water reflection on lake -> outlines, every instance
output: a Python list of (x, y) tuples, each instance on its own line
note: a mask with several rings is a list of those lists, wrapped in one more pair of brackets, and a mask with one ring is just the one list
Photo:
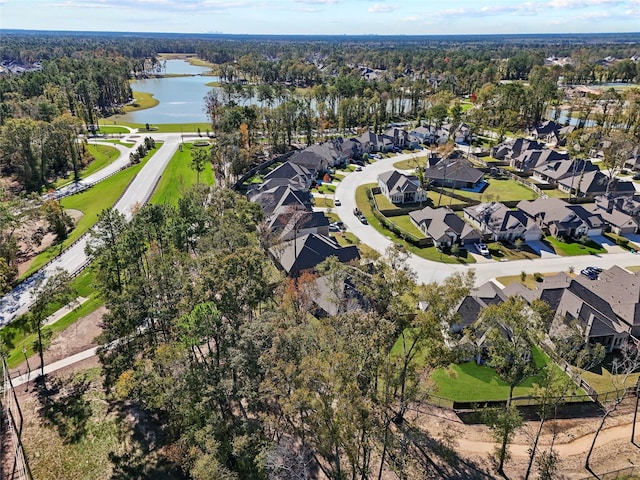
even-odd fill
[(188, 123), (195, 123), (208, 122), (209, 120), (205, 112), (205, 105), (204, 98), (211, 88), (205, 84), (219, 79), (215, 77), (201, 75), (211, 69), (204, 67), (194, 66), (183, 60), (167, 60), (163, 72), (167, 74), (188, 74), (194, 76), (178, 77), (154, 78), (134, 81), (131, 86), (133, 91), (150, 93), (160, 102), (157, 106), (152, 108), (128, 113), (117, 117), (118, 121), (143, 124)]

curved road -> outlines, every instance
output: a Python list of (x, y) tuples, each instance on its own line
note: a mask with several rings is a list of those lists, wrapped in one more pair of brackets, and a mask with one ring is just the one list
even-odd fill
[[(640, 265), (640, 257), (629, 252), (622, 253), (609, 253), (601, 255), (591, 255), (564, 257), (561, 256), (531, 260), (521, 260), (505, 262), (483, 259), (477, 263), (469, 265), (446, 264), (428, 260), (411, 254), (409, 262), (417, 273), (419, 282), (441, 281), (455, 272), (471, 269), (476, 270), (476, 284), (479, 285), (498, 276), (517, 275), (524, 271), (531, 275), (535, 272), (546, 273), (563, 271), (567, 272), (572, 266), (576, 272), (590, 265), (605, 269), (617, 265), (622, 267)], [(362, 168), (362, 172), (351, 172), (336, 186), (335, 197), (341, 199), (341, 206), (334, 207), (333, 211), (338, 214), (346, 226), (363, 242), (383, 254), (393, 242), (369, 225), (363, 225), (353, 214), (353, 210), (356, 206), (355, 195), (358, 186), (368, 183), (377, 183), (378, 174), (394, 169), (393, 164), (398, 161), (413, 158), (421, 153), (399, 155), (379, 160)]]
[[(32, 297), (37, 285), (59, 268), (66, 269), (70, 274), (78, 271), (88, 260), (85, 251), (87, 236), (85, 233), (73, 246), (66, 250), (52, 262), (0, 299), (0, 328), (6, 325), (18, 316), (26, 312), (32, 301)], [(123, 213), (128, 220), (132, 217), (131, 207), (145, 203), (151, 195), (156, 184), (162, 173), (181, 142), (181, 134), (154, 134), (153, 139), (164, 142), (153, 156), (138, 173), (119, 201), (115, 204), (114, 208)], [(129, 153), (135, 149), (144, 137), (140, 136), (133, 148), (121, 148), (122, 153), (118, 160), (111, 163), (120, 165), (113, 169), (109, 166), (86, 179), (93, 177), (93, 182), (104, 178), (121, 166), (129, 161)]]

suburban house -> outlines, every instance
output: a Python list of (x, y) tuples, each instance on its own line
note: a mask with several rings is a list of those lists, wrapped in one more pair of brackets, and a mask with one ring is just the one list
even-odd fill
[(468, 144), (471, 140), (471, 130), (469, 126), (465, 123), (460, 123), (453, 133), (453, 139), (456, 144)]
[(640, 198), (633, 196), (623, 196), (617, 197), (602, 195), (595, 198), (596, 205), (605, 210), (618, 210), (640, 220)]
[(445, 159), (434, 157), (429, 160), (428, 165), (424, 172), (424, 177), (430, 179), (431, 184), (435, 186), (445, 188), (468, 189), (473, 189), (480, 188), (484, 176), (483, 172), (473, 167), (469, 161), (463, 158), (454, 158), (450, 157)]
[(353, 245), (342, 247), (339, 244), (329, 237), (312, 233), (310, 233), (271, 247), (269, 251), (273, 257), (286, 273), (296, 275), (305, 270), (312, 270), (323, 261), (331, 256), (335, 256), (340, 262), (345, 263), (360, 259), (357, 247)]
[(319, 144), (312, 145), (304, 149), (303, 152), (312, 152), (326, 160), (328, 167), (342, 166), (347, 165), (350, 161), (361, 157), (363, 152), (361, 143), (356, 139), (344, 139), (338, 136), (338, 138)]
[(247, 196), (249, 200), (259, 193), (281, 186), (287, 186), (294, 190), (305, 190), (308, 188), (299, 179), (273, 178), (260, 183), (253, 183), (248, 186), (247, 191)]
[(385, 135), (379, 135), (369, 131), (364, 133), (357, 139), (362, 146), (363, 153), (387, 152), (392, 151), (394, 147), (393, 138)]
[(285, 162), (264, 176), (263, 180), (266, 181), (277, 178), (295, 181), (305, 185), (305, 188), (309, 188), (312, 182), (315, 178), (314, 174), (304, 166), (289, 162)]
[(624, 168), (635, 171), (640, 171), (640, 147), (636, 147), (632, 153), (630, 157), (624, 164)]
[(445, 332), (445, 338), (451, 339), (451, 335), (462, 335), (465, 329), (474, 324), (477, 320), (482, 309), (490, 305), (494, 305), (504, 302), (507, 298), (503, 290), (495, 283), (490, 281), (472, 289), (456, 308), (457, 320), (455, 324), (449, 326), (448, 332)]
[(562, 159), (549, 161), (532, 169), (533, 179), (541, 183), (556, 184), (561, 180), (573, 177), (575, 186), (578, 182), (578, 178), (589, 172), (599, 171), (599, 167), (588, 160), (573, 160)]
[(466, 245), (480, 242), (482, 238), (481, 234), (457, 215), (451, 209), (444, 207), (435, 209), (428, 206), (423, 209), (408, 213), (411, 220), (426, 236), (432, 239), (435, 246), (440, 247), (450, 247), (454, 244), (462, 244)]
[(595, 213), (580, 205), (572, 205), (560, 199), (554, 198), (541, 198), (531, 201), (523, 200), (517, 204), (516, 208), (538, 224), (544, 232), (558, 238), (562, 237), (569, 238), (578, 238), (584, 235), (591, 237), (601, 235), (607, 224), (599, 213)]
[(304, 150), (295, 152), (288, 160), (287, 163), (304, 167), (312, 174), (313, 178), (318, 178), (321, 174), (327, 170), (330, 165), (330, 160), (309, 148)]
[(419, 126), (412, 131), (408, 133), (418, 139), (420, 143), (427, 144), (431, 144), (435, 143), (436, 139), (436, 128), (429, 126)]
[(546, 148), (542, 149), (528, 149), (515, 156), (510, 159), (510, 166), (522, 172), (527, 172), (554, 162), (565, 160), (569, 161), (569, 155), (565, 153), (560, 153), (551, 149)]
[(615, 177), (609, 187), (610, 177), (599, 170), (595, 170), (564, 178), (558, 181), (558, 189), (567, 193), (571, 192), (579, 197), (594, 197), (608, 193), (616, 195), (633, 195), (636, 191), (635, 187), (632, 181), (622, 181)]
[(548, 144), (552, 144), (561, 146), (565, 144), (567, 135), (568, 135), (576, 128), (573, 126), (563, 126), (553, 121), (547, 121), (540, 123), (534, 127), (529, 132), (533, 139), (543, 141)]
[(266, 225), (269, 229), (271, 235), (279, 241), (287, 241), (297, 237), (312, 233), (329, 236), (329, 221), (323, 212), (316, 212), (285, 207), (277, 208), (267, 219)]
[(285, 207), (291, 211), (299, 210), (306, 211), (310, 211), (312, 206), (313, 200), (311, 193), (307, 190), (294, 190), (287, 186), (280, 186), (254, 194), (247, 198), (252, 202), (258, 203), (261, 207), (264, 213), (265, 217), (268, 217), (276, 212), (281, 212)]
[(517, 139), (504, 142), (491, 148), (490, 152), (490, 156), (498, 160), (510, 160), (523, 154), (524, 152), (532, 150), (544, 150), (545, 146), (542, 144), (535, 141), (524, 138), (517, 138)]
[(599, 213), (607, 224), (610, 231), (618, 235), (635, 234), (638, 230), (638, 221), (634, 217), (615, 208), (613, 199), (609, 196), (609, 200), (604, 196), (599, 196), (596, 201), (596, 203), (585, 207), (594, 213)]
[(535, 299), (542, 299), (557, 313), (549, 331), (552, 337), (562, 338), (566, 336), (568, 328), (578, 328), (586, 340), (593, 343), (601, 343), (609, 351), (621, 348), (632, 334), (635, 338), (640, 332), (640, 275), (629, 272), (616, 266), (602, 272), (594, 281), (581, 274), (573, 278), (563, 272), (551, 277), (546, 277), (537, 289), (531, 290), (520, 284), (513, 283), (504, 292), (510, 295), (517, 294), (530, 302)]
[(412, 135), (408, 132), (406, 130), (395, 127), (392, 127), (385, 132), (385, 135), (393, 139), (394, 146), (403, 149), (413, 149), (418, 146), (420, 142), (418, 138)]
[(378, 185), (382, 194), (384, 194), (393, 204), (414, 203), (427, 200), (427, 193), (422, 187), (418, 178), (414, 176), (409, 176), (394, 170), (383, 173), (378, 176)]
[(346, 312), (350, 312), (358, 310), (367, 310), (369, 307), (367, 300), (363, 295), (355, 286), (353, 281), (348, 277), (339, 280), (333, 279), (328, 276), (321, 276), (314, 281), (313, 288), (313, 300), (316, 305), (316, 309), (315, 316), (322, 317), (335, 316)]
[(511, 210), (503, 204), (498, 202), (490, 202), (468, 207), (464, 209), (464, 217), (479, 228), (483, 235), (488, 235), (493, 241), (507, 241), (512, 242), (519, 238), (526, 242), (539, 240), (542, 235), (542, 230), (536, 222), (531, 220), (519, 210)]

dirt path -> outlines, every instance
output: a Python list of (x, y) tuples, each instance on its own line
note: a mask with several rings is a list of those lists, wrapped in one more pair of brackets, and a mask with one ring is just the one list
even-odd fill
[[(589, 449), (593, 440), (593, 434), (588, 434), (575, 439), (566, 443), (555, 443), (554, 448), (560, 456), (564, 457), (582, 454), (586, 453)], [(616, 426), (603, 430), (598, 437), (596, 447), (602, 446), (618, 440), (630, 439), (631, 431), (631, 423)], [(486, 442), (465, 438), (457, 440), (459, 450), (467, 453), (476, 454), (492, 454), (495, 450), (498, 444), (491, 442)], [(528, 457), (531, 445), (527, 444), (510, 444), (509, 451), (512, 456), (517, 456)], [(541, 449), (550, 446), (549, 441), (542, 441), (538, 443)], [(637, 431), (640, 432), (640, 422), (636, 422)]]

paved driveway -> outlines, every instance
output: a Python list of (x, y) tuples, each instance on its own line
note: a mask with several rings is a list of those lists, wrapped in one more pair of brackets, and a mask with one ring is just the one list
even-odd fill
[(542, 258), (553, 258), (558, 256), (553, 249), (548, 245), (541, 241), (530, 241), (525, 243), (538, 255)]

